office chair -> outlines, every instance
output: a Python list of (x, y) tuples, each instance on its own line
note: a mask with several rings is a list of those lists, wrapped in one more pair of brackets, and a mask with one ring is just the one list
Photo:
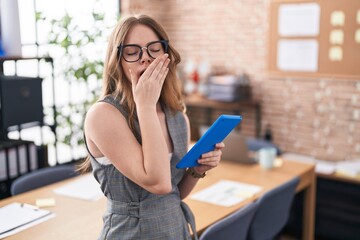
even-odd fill
[(19, 177), (12, 183), (11, 188), (11, 194), (14, 195), (18, 194), (40, 187), (53, 183), (69, 178), (79, 175), (75, 170), (75, 165), (59, 165), (61, 166), (48, 167), (31, 172)]
[(257, 201), (252, 203), (221, 220), (208, 227), (201, 235), (199, 240), (232, 240), (236, 239), (237, 240), (246, 240), (249, 226), (254, 215), (258, 207)]
[(265, 240), (272, 239), (277, 236), (285, 225), (288, 219), (291, 205), (295, 194), (295, 190), (300, 180), (298, 176), (288, 182), (264, 194), (258, 201), (259, 206), (256, 212), (250, 225), (249, 232), (249, 239), (254, 240)]

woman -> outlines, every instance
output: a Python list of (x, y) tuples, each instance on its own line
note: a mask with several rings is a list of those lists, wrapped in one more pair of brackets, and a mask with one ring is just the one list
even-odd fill
[(218, 143), (214, 151), (205, 154), (197, 161), (202, 165), (188, 169), (176, 169), (175, 165), (187, 151), (189, 140), (189, 121), (184, 112), (184, 105), (176, 72), (176, 67), (180, 60), (179, 54), (171, 45), (163, 28), (152, 18), (144, 15), (136, 17), (128, 17), (119, 22), (112, 34), (109, 41), (103, 76), (103, 97), (91, 107), (86, 116), (84, 128), (85, 138), (90, 156), (82, 168), (92, 166), (93, 173), (108, 200), (108, 207), (103, 219), (104, 225), (99, 239), (191, 239), (188, 227), (188, 222), (196, 234), (194, 220), (190, 210), (181, 200), (189, 194), (200, 177), (205, 177), (205, 172), (217, 166), (220, 160), (223, 143)]

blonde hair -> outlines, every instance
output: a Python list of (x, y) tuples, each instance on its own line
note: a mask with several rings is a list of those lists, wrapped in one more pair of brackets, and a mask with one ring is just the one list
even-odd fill
[[(115, 97), (129, 114), (127, 119), (129, 127), (133, 131), (135, 131), (136, 107), (133, 97), (131, 82), (126, 76), (121, 64), (121, 57), (118, 52), (118, 46), (123, 43), (130, 29), (136, 25), (140, 24), (151, 28), (160, 40), (169, 40), (168, 36), (161, 25), (151, 17), (144, 15), (140, 15), (136, 16), (130, 16), (123, 18), (118, 22), (109, 39), (105, 61), (103, 75), (103, 90), (101, 98), (108, 95), (111, 95)], [(172, 47), (171, 43), (169, 43), (168, 49), (169, 59), (170, 57), (169, 71), (163, 85), (159, 100), (162, 105), (172, 112), (181, 111), (185, 111), (181, 89), (181, 81), (177, 78), (176, 68), (181, 60), (179, 53)], [(90, 160), (89, 157), (80, 165), (79, 169), (82, 173), (90, 170)]]

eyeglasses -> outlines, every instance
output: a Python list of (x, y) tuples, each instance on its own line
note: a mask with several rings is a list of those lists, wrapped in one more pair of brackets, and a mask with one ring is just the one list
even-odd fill
[(142, 47), (138, 45), (134, 44), (130, 44), (126, 45), (121, 44), (117, 47), (118, 49), (119, 56), (123, 57), (126, 62), (137, 62), (142, 57), (143, 53), (143, 49), (146, 49), (147, 52), (150, 57), (154, 59), (162, 55), (163, 54), (168, 52), (168, 40), (158, 40), (160, 41), (155, 41), (148, 43), (146, 47)]

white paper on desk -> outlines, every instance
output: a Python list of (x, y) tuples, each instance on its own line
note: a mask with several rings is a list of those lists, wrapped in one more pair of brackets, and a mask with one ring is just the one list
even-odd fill
[(15, 202), (0, 208), (0, 239), (1, 239), (19, 232), (32, 226), (36, 225), (49, 219), (55, 217), (55, 214), (47, 210), (39, 209), (33, 206), (26, 204), (21, 204)]
[(200, 201), (206, 202), (217, 205), (228, 207), (239, 203), (253, 196), (260, 191), (261, 191), (262, 187), (255, 185), (248, 184), (234, 181), (226, 180), (221, 180), (215, 184), (202, 190), (191, 195), (190, 198)]
[(316, 159), (315, 158), (311, 156), (305, 155), (294, 153), (286, 153), (282, 154), (282, 159), (288, 160), (289, 161), (293, 161), (305, 163), (314, 164), (316, 163)]
[(58, 194), (85, 200), (91, 200), (95, 201), (100, 199), (100, 198), (104, 196), (100, 188), (99, 183), (95, 180), (93, 176), (89, 174), (90, 175), (83, 176), (76, 180), (54, 190), (54, 192)]
[(353, 159), (355, 160), (350, 160), (346, 161), (338, 162), (336, 166), (336, 172), (342, 174), (347, 175), (353, 177), (360, 176), (360, 159)]
[(316, 160), (315, 172), (317, 173), (326, 174), (333, 174), (335, 171), (336, 167), (336, 163), (334, 163), (327, 161), (320, 160)]

